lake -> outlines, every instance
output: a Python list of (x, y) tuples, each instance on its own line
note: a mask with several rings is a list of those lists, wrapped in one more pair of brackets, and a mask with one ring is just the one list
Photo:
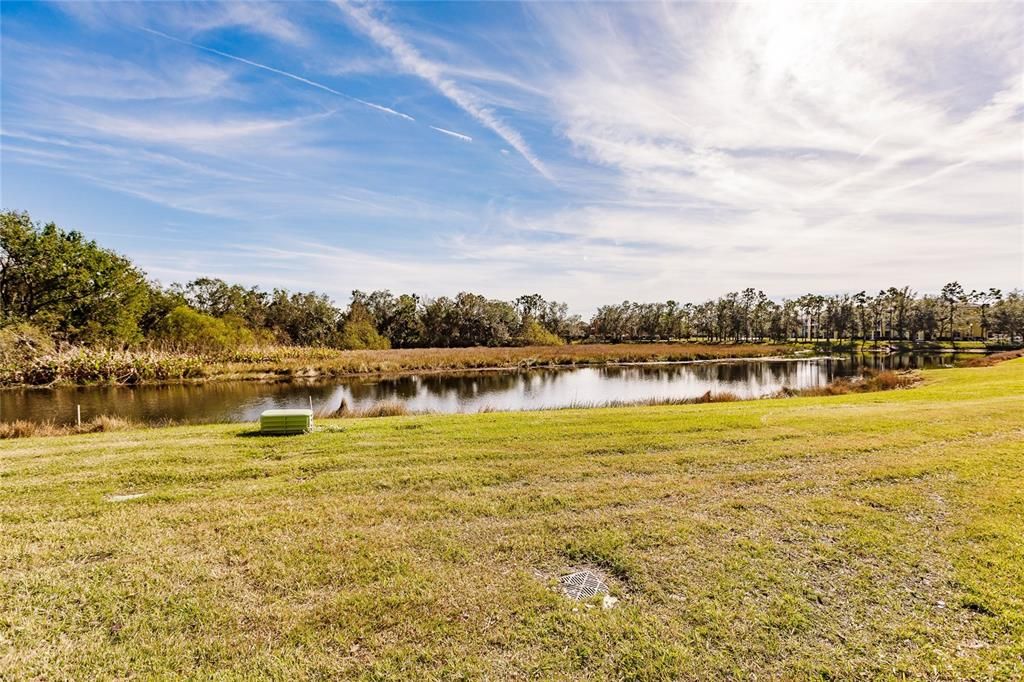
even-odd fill
[(27, 420), (74, 423), (76, 405), (81, 405), (83, 420), (100, 415), (113, 415), (149, 424), (167, 420), (194, 422), (254, 422), (264, 409), (308, 407), (311, 398), (315, 410), (335, 410), (344, 399), (349, 407), (359, 409), (384, 401), (397, 401), (416, 412), (471, 413), (483, 410), (521, 410), (593, 405), (617, 401), (696, 398), (707, 392), (730, 392), (745, 398), (765, 397), (785, 387), (798, 389), (823, 385), (837, 377), (856, 375), (866, 367), (892, 369), (927, 368), (950, 365), (959, 357), (949, 353), (910, 353), (879, 356), (872, 355), (825, 358), (770, 360), (759, 359), (719, 362), (619, 365), (599, 367), (488, 371), (379, 377), (345, 377), (326, 381), (273, 383), (246, 381), (159, 385), (0, 389), (0, 421)]

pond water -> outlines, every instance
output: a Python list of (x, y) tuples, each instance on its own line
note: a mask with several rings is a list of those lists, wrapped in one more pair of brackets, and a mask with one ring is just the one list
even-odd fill
[(0, 391), (0, 422), (21, 419), (74, 423), (76, 405), (81, 405), (83, 420), (99, 415), (112, 415), (148, 423), (167, 420), (197, 422), (255, 421), (264, 409), (308, 407), (311, 398), (316, 411), (336, 409), (344, 399), (349, 407), (358, 409), (385, 401), (402, 402), (410, 411), (477, 412), (484, 409), (519, 410), (594, 405), (617, 401), (696, 398), (707, 392), (730, 392), (745, 398), (766, 396), (784, 388), (805, 388), (823, 385), (837, 377), (854, 375), (866, 368), (927, 368), (954, 364), (956, 355), (918, 353), (881, 356), (866, 355), (829, 358), (626, 365), (580, 368), (492, 371), (376, 377), (345, 377), (328, 381), (271, 383), (247, 381), (141, 386), (110, 386), (8, 389)]

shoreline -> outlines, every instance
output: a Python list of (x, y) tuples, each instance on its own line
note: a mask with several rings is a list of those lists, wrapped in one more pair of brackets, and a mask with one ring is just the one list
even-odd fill
[[(608, 359), (566, 356), (564, 361), (530, 363), (531, 357), (511, 358), (504, 364), (458, 367), (449, 366), (354, 370), (342, 366), (336, 370), (328, 366), (302, 365), (301, 358), (281, 360), (277, 367), (247, 370), (230, 366), (260, 363), (214, 361), (208, 364), (215, 369), (205, 376), (153, 380), (76, 382), (59, 380), (45, 384), (19, 383), (0, 384), (0, 391), (35, 389), (194, 385), (237, 382), (282, 383), (310, 383), (335, 379), (350, 379), (364, 377), (371, 379), (386, 379), (410, 376), (452, 375), (474, 373), (593, 368), (600, 367), (661, 366), (742, 362), (756, 360), (771, 362), (841, 358), (857, 355), (868, 356), (927, 353), (950, 353), (982, 356), (1000, 352), (981, 348), (956, 349), (927, 347), (907, 349), (888, 348), (827, 351), (792, 345), (788, 353), (737, 355), (718, 357), (685, 357), (681, 359), (618, 359), (613, 353)], [(623, 356), (649, 351), (652, 358), (672, 354), (671, 344), (652, 345), (640, 344), (601, 344), (592, 347), (621, 347)], [(397, 349), (383, 353), (419, 353), (451, 351), (456, 355), (474, 350), (484, 353), (508, 353), (513, 355), (522, 349), (515, 347), (503, 347), (491, 349)], [(706, 354), (707, 350), (721, 347), (714, 344), (693, 345), (694, 355)], [(578, 346), (546, 347), (549, 352), (567, 348), (588, 348), (587, 344)], [(686, 346), (678, 345), (679, 355), (686, 355)], [(330, 364), (332, 358), (319, 360)], [(779, 348), (780, 344), (771, 344), (771, 348)], [(341, 353), (364, 351), (337, 351)]]
[[(314, 415), (316, 420), (329, 422), (340, 419), (358, 419), (388, 417), (413, 417), (491, 414), (520, 414), (557, 411), (680, 406), (719, 403), (741, 403), (809, 397), (820, 397), (899, 390), (913, 390), (928, 381), (923, 370), (888, 370), (855, 377), (841, 376), (824, 385), (793, 389), (784, 386), (778, 390), (760, 395), (740, 395), (726, 390), (717, 392), (710, 390), (703, 394), (687, 397), (653, 397), (621, 400), (575, 401), (563, 404), (545, 404), (521, 408), (497, 409), (486, 406), (476, 410), (437, 411), (433, 410), (411, 410), (393, 401), (385, 400), (343, 413), (336, 410), (317, 410)], [(180, 426), (203, 426), (233, 424), (252, 424), (251, 420), (219, 420), (165, 419), (157, 421), (138, 421), (115, 415), (102, 414), (78, 425), (22, 420), (0, 423), (0, 441), (26, 437), (43, 436), (52, 437), (118, 431), (133, 431)], [(334, 427), (314, 426), (310, 433), (329, 431)], [(772, 362), (797, 361), (785, 358), (766, 359)], [(717, 361), (693, 361), (680, 364), (712, 363)], [(4, 428), (13, 429), (15, 433), (3, 433)]]
[(405, 377), (494, 373), (499, 372), (526, 372), (540, 370), (569, 370), (608, 367), (631, 367), (712, 364), (731, 364), (756, 361), (765, 362), (786, 362), (837, 359), (838, 354), (794, 355), (754, 356), (735, 356), (720, 358), (706, 358), (689, 360), (605, 361), (566, 363), (550, 363), (524, 366), (520, 365), (475, 367), (454, 369), (418, 369), (372, 372), (327, 372), (292, 374), (274, 373), (219, 374), (211, 377), (191, 378), (176, 380), (129, 383), (58, 383), (43, 385), (21, 384), (0, 386), (0, 394), (4, 391), (33, 389), (48, 390), (63, 388), (123, 388), (217, 384), (241, 382), (272, 384), (295, 383), (314, 383), (336, 379), (351, 379), (364, 378), (374, 380), (393, 379)]

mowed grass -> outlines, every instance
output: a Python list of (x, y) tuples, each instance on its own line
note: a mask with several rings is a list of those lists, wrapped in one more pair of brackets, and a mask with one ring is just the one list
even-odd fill
[[(324, 431), (297, 437), (251, 437), (241, 425), (183, 427), (11, 441), (0, 444), (0, 679), (509, 679), (850, 679), (1021, 679), (1024, 675), (1024, 359), (990, 367), (930, 371), (916, 388), (879, 393), (681, 406), (410, 417), (322, 422)], [(569, 601), (553, 589), (557, 575), (582, 566), (604, 572), (620, 602), (612, 609)]]

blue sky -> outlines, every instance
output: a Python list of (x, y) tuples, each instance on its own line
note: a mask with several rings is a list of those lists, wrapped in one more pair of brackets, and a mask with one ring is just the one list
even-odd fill
[(630, 300), (696, 300), (751, 285), (776, 297), (907, 284), (927, 293), (956, 278), (969, 288), (1022, 286), (1024, 279), (1024, 4), (554, 3), (2, 3), (2, 205), (74, 228), (132, 257), (153, 277), (167, 283), (207, 274), (242, 283), (325, 291), (344, 304), (350, 290), (381, 288), (443, 296), (467, 289), (502, 298), (535, 291), (587, 313), (600, 303)]

